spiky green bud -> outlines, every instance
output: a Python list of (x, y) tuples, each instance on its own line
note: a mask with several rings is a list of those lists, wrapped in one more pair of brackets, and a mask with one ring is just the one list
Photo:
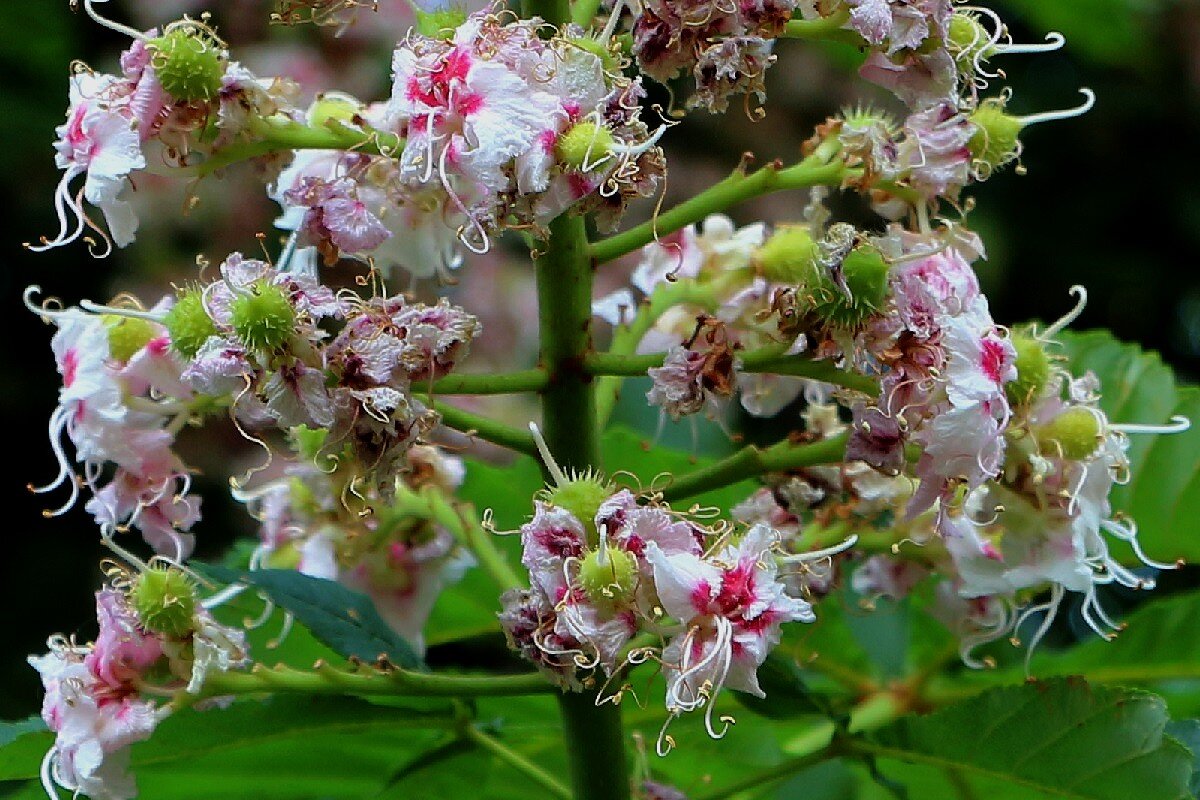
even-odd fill
[(878, 249), (869, 245), (860, 245), (850, 252), (843, 261), (841, 268), (846, 285), (850, 292), (849, 298), (835, 283), (825, 270), (813, 262), (814, 279), (805, 286), (805, 299), (811, 312), (818, 318), (837, 328), (852, 330), (859, 327), (885, 306), (888, 288), (889, 266)]
[(141, 572), (134, 581), (129, 595), (130, 601), (142, 625), (149, 631), (177, 638), (184, 637), (194, 629), (194, 617), (196, 606), (195, 590), (192, 582), (183, 571), (175, 567), (156, 567)]
[(799, 225), (784, 225), (778, 227), (768, 240), (759, 248), (755, 261), (765, 277), (772, 282), (799, 285), (812, 281), (814, 275), (813, 266), (817, 253), (817, 245), (807, 227)]
[(615, 145), (615, 139), (609, 129), (594, 122), (585, 120), (577, 123), (559, 137), (555, 145), (555, 153), (558, 159), (574, 169), (582, 169), (586, 163), (589, 167), (610, 153)]
[(546, 491), (545, 496), (546, 501), (569, 512), (583, 525), (590, 545), (595, 546), (600, 538), (595, 525), (595, 519), (600, 507), (614, 492), (613, 486), (600, 476), (589, 473), (571, 479)]
[(1043, 342), (1025, 333), (1013, 332), (1010, 339), (1016, 353), (1015, 366), (1018, 378), (1004, 385), (1009, 402), (1015, 405), (1031, 402), (1042, 396), (1050, 381), (1052, 370), (1051, 360)]
[(1088, 409), (1080, 407), (1073, 407), (1064, 411), (1036, 431), (1042, 452), (1046, 456), (1056, 456), (1060, 454), (1067, 459), (1076, 460), (1085, 459), (1094, 454), (1102, 440), (1101, 425), (1097, 415)]
[(203, 31), (188, 24), (183, 24), (148, 42), (151, 52), (151, 64), (164, 90), (176, 100), (206, 102), (216, 97), (221, 89), (226, 63), (224, 51), (212, 37)]
[(283, 288), (263, 282), (258, 282), (251, 285), (245, 293), (236, 297), (230, 307), (230, 320), (236, 334), (246, 347), (256, 352), (270, 352), (278, 349), (290, 338), (296, 321), (295, 312)]
[(164, 322), (171, 341), (171, 347), (184, 358), (189, 360), (194, 358), (208, 338), (218, 334), (216, 326), (204, 306), (201, 289), (197, 288), (181, 290), (175, 303), (167, 313)]
[(948, 28), (948, 34), (946, 42), (947, 49), (956, 60), (972, 66), (976, 60), (985, 60), (993, 54), (995, 48), (990, 43), (991, 37), (976, 15), (970, 12), (958, 11), (952, 15)]
[(1016, 157), (1019, 143), (1018, 138), (1023, 125), (1021, 120), (1017, 117), (1007, 114), (1001, 101), (994, 99), (989, 99), (980, 104), (970, 116), (968, 120), (978, 128), (967, 144), (974, 159), (990, 169), (995, 169), (1007, 163)]
[(147, 320), (106, 313), (102, 318), (107, 332), (110, 354), (113, 359), (122, 362), (127, 362), (150, 341), (158, 336), (158, 329), (153, 323)]
[(636, 586), (637, 566), (633, 555), (622, 549), (609, 545), (602, 550), (598, 549), (589, 552), (580, 564), (578, 580), (589, 600), (600, 609), (605, 610), (628, 603), (632, 598)]

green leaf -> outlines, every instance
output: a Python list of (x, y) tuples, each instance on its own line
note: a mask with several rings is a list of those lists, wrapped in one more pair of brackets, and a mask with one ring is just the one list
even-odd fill
[(1180, 800), (1191, 796), (1187, 786), (1192, 774), (1192, 753), (1164, 733), (1168, 718), (1163, 700), (1141, 691), (1091, 686), (1079, 679), (1055, 680), (992, 690), (928, 716), (908, 716), (854, 746), (880, 759), (885, 774), (892, 760), (956, 773), (982, 796), (1053, 797), (1081, 800)]
[[(1200, 537), (1185, 535), (1200, 512), (1200, 391), (1194, 388), (1178, 389), (1171, 372), (1156, 353), (1143, 351), (1136, 345), (1119, 342), (1105, 331), (1059, 335), (1069, 361), (1068, 367), (1075, 376), (1090, 370), (1100, 379), (1102, 395), (1100, 405), (1113, 423), (1161, 424), (1178, 414), (1198, 422), (1186, 433), (1165, 435), (1132, 434), (1129, 452), (1131, 479), (1127, 485), (1115, 487), (1110, 498), (1114, 509), (1129, 514), (1138, 524), (1139, 540), (1149, 556), (1167, 561), (1200, 559)], [(1125, 560), (1133, 563), (1131, 552)]]
[(734, 696), (747, 708), (762, 716), (773, 719), (787, 719), (809, 715), (826, 713), (827, 708), (823, 702), (809, 691), (804, 681), (802, 672), (792, 658), (777, 649), (771, 653), (757, 671), (758, 682), (766, 697), (762, 698), (742, 692), (734, 692)]
[(287, 610), (320, 641), (340, 655), (373, 662), (381, 656), (404, 668), (420, 668), (423, 664), (410, 645), (387, 625), (378, 613), (370, 599), (333, 581), (309, 576), (293, 570), (268, 569), (249, 571), (238, 571), (212, 565), (204, 565), (203, 571), (221, 581), (245, 583), (262, 592), (279, 606)]
[(3, 723), (0, 727), (0, 781), (24, 778), (36, 775), (42, 759), (54, 742), (54, 734), (49, 731), (41, 717), (31, 717), (25, 720)]
[(1166, 733), (1189, 749), (1193, 757), (1193, 773), (1189, 783), (1189, 790), (1194, 794), (1200, 793), (1200, 720), (1195, 719), (1172, 721), (1166, 726)]

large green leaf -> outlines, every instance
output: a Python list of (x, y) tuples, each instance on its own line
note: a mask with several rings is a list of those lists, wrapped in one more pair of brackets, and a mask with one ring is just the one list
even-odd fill
[(1079, 679), (1054, 680), (992, 690), (928, 716), (909, 716), (872, 735), (863, 749), (879, 758), (885, 774), (890, 760), (953, 773), (971, 785), (979, 796), (1054, 797), (1081, 800), (1179, 800), (1190, 797), (1188, 785), (1192, 775), (1192, 755), (1187, 749), (1163, 733), (1168, 720), (1164, 702), (1153, 695), (1135, 690), (1091, 686)]
[(1191, 751), (1193, 758), (1193, 774), (1189, 784), (1189, 788), (1193, 795), (1200, 793), (1200, 720), (1193, 719), (1170, 722), (1166, 729), (1166, 733), (1177, 740)]
[[(399, 763), (436, 741), (453, 718), (449, 704), (418, 703), (402, 708), (381, 706), (354, 699), (277, 697), (265, 702), (243, 701), (224, 709), (178, 712), (162, 722), (149, 740), (132, 746), (130, 767), (138, 781), (142, 796), (187, 800), (191, 798), (300, 798), (305, 797), (360, 798), (380, 789)], [(51, 733), (27, 733), (0, 750), (0, 780), (36, 779), (42, 757), (53, 741)]]
[[(1129, 455), (1132, 477), (1127, 485), (1115, 487), (1111, 497), (1114, 510), (1127, 512), (1138, 524), (1140, 542), (1151, 557), (1172, 561), (1177, 558), (1200, 559), (1200, 536), (1196, 535), (1194, 519), (1200, 518), (1200, 423), (1184, 433), (1165, 435), (1132, 434)], [(1156, 353), (1142, 351), (1138, 346), (1120, 342), (1105, 331), (1060, 335), (1072, 373), (1079, 376), (1090, 369), (1101, 381), (1102, 396), (1100, 405), (1113, 423), (1163, 424), (1176, 414), (1200, 422), (1200, 389), (1178, 389), (1171, 372)]]
[(393, 663), (406, 668), (416, 668), (422, 665), (412, 647), (381, 618), (370, 599), (333, 581), (308, 576), (293, 570), (268, 569), (249, 571), (238, 571), (206, 564), (202, 570), (219, 580), (248, 584), (264, 594), (279, 606), (290, 612), (316, 638), (340, 655), (372, 662), (384, 655)]

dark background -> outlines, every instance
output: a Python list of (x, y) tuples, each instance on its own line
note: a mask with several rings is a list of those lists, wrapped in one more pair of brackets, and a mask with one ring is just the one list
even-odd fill
[[(1146, 0), (1007, 0), (995, 3), (1019, 41), (1037, 41), (1051, 28), (1066, 34), (1069, 47), (1051, 55), (1010, 57), (1001, 63), (1016, 94), (1011, 106), (1019, 114), (1076, 104), (1081, 84), (1096, 89), (1100, 102), (1086, 118), (1028, 130), (1022, 178), (1009, 169), (970, 192), (980, 204), (969, 220), (984, 237), (991, 258), (979, 270), (998, 322), (1058, 318), (1070, 305), (1068, 287), (1086, 284), (1092, 300), (1076, 328), (1107, 327), (1123, 338), (1159, 351), (1186, 378), (1200, 373), (1200, 171), (1197, 167), (1200, 144), (1200, 3)], [(93, 260), (81, 244), (36, 256), (20, 246), (55, 227), (51, 198), (60, 173), (53, 167), (53, 127), (62, 121), (69, 62), (79, 57), (109, 72), (124, 41), (69, 10), (66, 0), (5, 0), (0, 6), (0, 281), (0, 413), (7, 457), (0, 482), (6, 524), (0, 535), (0, 605), (4, 619), (0, 674), (0, 719), (30, 714), (40, 704), (40, 687), (24, 656), (42, 650), (48, 633), (93, 633), (91, 593), (100, 580), (96, 529), (82, 507), (54, 520), (42, 519), (43, 502), (25, 489), (56, 472), (44, 431), (60, 385), (49, 347), (50, 330), (19, 305), (22, 288), (34, 282), (71, 303), (139, 287), (152, 303), (175, 277), (189, 277), (198, 251), (219, 260), (231, 249), (257, 250), (253, 233), (270, 229), (273, 208), (249, 182), (202, 186), (203, 208), (184, 218), (179, 187), (138, 186), (152, 197), (157, 221), (147, 221), (136, 245), (103, 261)], [(768, 158), (794, 158), (799, 144), (826, 113), (864, 97), (888, 106), (888, 99), (853, 78), (855, 55), (843, 49), (786, 41), (768, 78), (768, 117), (754, 124), (735, 107), (724, 117), (693, 117), (666, 138), (672, 169), (670, 197), (676, 201), (729, 171), (744, 149)], [(318, 89), (326, 77), (295, 53), (318, 52), (337, 72), (335, 85), (374, 97), (386, 96), (389, 32), (347, 41), (308, 31), (267, 30), (264, 3), (224, 1), (210, 6), (234, 47), (246, 43), (247, 61), (305, 73)], [(187, 433), (188, 461), (208, 468), (196, 487), (207, 498), (198, 554), (210, 556), (251, 525), (238, 509), (220, 503), (230, 465), (221, 454), (237, 444), (228, 432)], [(805, 200), (798, 195), (761, 201), (731, 212), (740, 221), (797, 218)], [(529, 268), (512, 259), (518, 282)], [(125, 9), (112, 2), (111, 14), (124, 18)]]

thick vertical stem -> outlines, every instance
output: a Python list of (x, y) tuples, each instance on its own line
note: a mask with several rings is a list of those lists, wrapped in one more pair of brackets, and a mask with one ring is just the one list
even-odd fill
[(551, 237), (545, 250), (535, 262), (537, 283), (542, 367), (549, 373), (549, 385), (543, 393), (542, 416), (544, 433), (550, 449), (564, 471), (599, 466), (595, 394), (593, 380), (583, 369), (583, 359), (591, 347), (592, 262), (588, 256), (584, 219), (564, 214), (550, 224)]
[[(583, 358), (591, 350), (591, 311), (593, 264), (589, 256), (584, 219), (564, 214), (550, 224), (551, 236), (542, 254), (535, 260), (542, 364), (549, 374), (549, 383), (542, 395), (542, 416), (544, 433), (551, 452), (564, 470), (600, 468), (595, 383), (583, 368)], [(560, 705), (564, 723), (564, 743), (569, 760), (574, 800), (627, 800), (631, 794), (619, 708), (609, 704), (597, 708), (593, 692), (560, 695)]]

